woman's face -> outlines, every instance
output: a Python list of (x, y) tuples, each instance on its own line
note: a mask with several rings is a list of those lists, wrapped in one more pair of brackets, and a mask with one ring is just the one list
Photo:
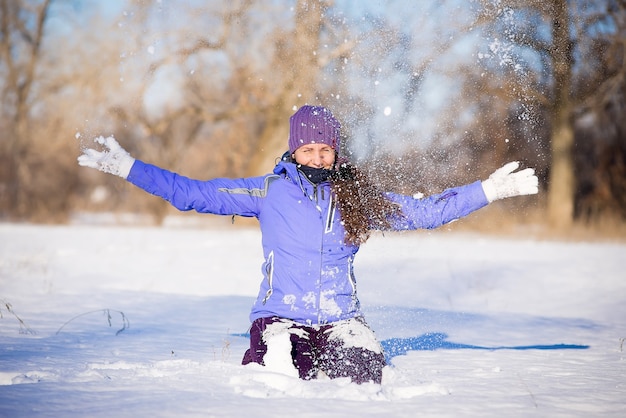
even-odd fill
[(294, 152), (293, 157), (298, 164), (314, 168), (318, 168), (331, 169), (335, 161), (335, 150), (331, 147), (325, 144), (308, 144), (300, 147)]

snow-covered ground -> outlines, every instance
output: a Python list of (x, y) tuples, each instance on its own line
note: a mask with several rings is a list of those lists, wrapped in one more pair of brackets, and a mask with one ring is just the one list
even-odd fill
[(360, 295), (367, 319), (384, 345), (391, 360), (382, 385), (358, 385), (339, 379), (306, 382), (256, 365), (243, 367), (239, 363), (247, 344), (248, 312), (259, 285), (261, 256), (259, 231), (225, 224), (215, 228), (165, 228), (105, 226), (39, 226), (0, 224), (0, 417), (100, 417), (239, 416), (262, 417), (479, 416), (626, 417), (626, 311), (626, 244), (568, 243), (497, 238), (443, 231), (375, 235), (362, 249), (355, 263)]

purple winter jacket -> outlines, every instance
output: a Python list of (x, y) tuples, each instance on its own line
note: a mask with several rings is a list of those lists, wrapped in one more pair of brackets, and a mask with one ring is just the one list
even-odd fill
[[(131, 170), (127, 180), (137, 186), (168, 201), (179, 210), (222, 215), (235, 215), (258, 218), (261, 230), (264, 261), (262, 271), (264, 277), (250, 315), (250, 321), (263, 317), (277, 316), (308, 325), (324, 324), (361, 315), (353, 269), (353, 259), (359, 248), (344, 242), (345, 231), (328, 182), (314, 185), (299, 172), (295, 164), (282, 161), (275, 167), (274, 173), (257, 177), (233, 179), (220, 178), (204, 181), (190, 179), (137, 160)], [(393, 220), (393, 230), (432, 229), (462, 217), (488, 204), (480, 182), (476, 182), (468, 185), (449, 189), (440, 194), (421, 199), (390, 193), (386, 194), (389, 199), (401, 205), (404, 217)]]

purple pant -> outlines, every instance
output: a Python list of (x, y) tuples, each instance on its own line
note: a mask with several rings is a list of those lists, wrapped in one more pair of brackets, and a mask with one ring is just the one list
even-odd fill
[(250, 332), (250, 347), (243, 356), (242, 364), (256, 363), (264, 365), (263, 359), (268, 349), (266, 338), (269, 333), (288, 332), (290, 336), (292, 361), (299, 374), (299, 378), (307, 380), (317, 378), (320, 372), (325, 373), (329, 378), (348, 377), (355, 383), (373, 382), (380, 384), (382, 379), (382, 370), (385, 365), (385, 358), (381, 347), (370, 328), (362, 318), (356, 318), (318, 326), (308, 326), (289, 320), (276, 317), (256, 319), (252, 324)]

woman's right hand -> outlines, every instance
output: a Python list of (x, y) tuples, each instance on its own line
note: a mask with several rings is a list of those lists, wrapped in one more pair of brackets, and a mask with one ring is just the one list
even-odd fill
[(113, 136), (105, 137), (101, 137), (94, 138), (94, 142), (101, 145), (104, 149), (101, 151), (96, 149), (88, 148), (83, 149), (83, 154), (78, 157), (78, 162), (80, 166), (95, 168), (103, 172), (113, 174), (121, 177), (125, 179), (127, 178), (134, 163), (135, 159), (125, 150), (118, 143)]

